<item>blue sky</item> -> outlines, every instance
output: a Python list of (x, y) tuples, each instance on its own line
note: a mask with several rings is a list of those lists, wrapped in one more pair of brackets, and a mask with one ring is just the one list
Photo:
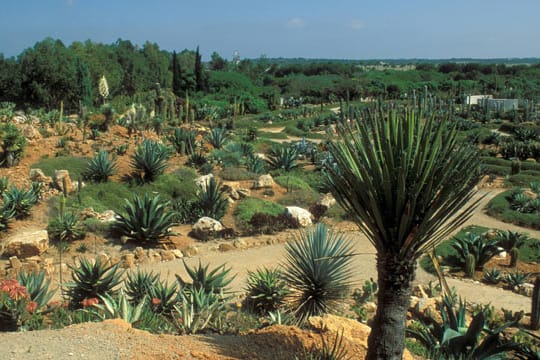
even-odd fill
[(269, 57), (342, 58), (353, 59), (396, 58), (441, 58), (464, 57), (482, 58), (505, 57), (540, 57), (540, 0), (455, 0), (451, 1), (405, 0), (400, 1), (354, 0), (263, 0), (150, 0), (2, 0), (0, 14), (0, 52), (7, 56), (14, 56), (48, 36), (61, 39), (67, 45), (74, 41), (92, 40), (98, 42), (111, 43), (120, 38), (141, 44), (148, 40), (168, 50), (194, 49), (198, 44), (205, 59), (215, 50), (226, 58), (231, 58), (234, 50), (238, 50), (242, 58), (255, 58), (264, 54)]

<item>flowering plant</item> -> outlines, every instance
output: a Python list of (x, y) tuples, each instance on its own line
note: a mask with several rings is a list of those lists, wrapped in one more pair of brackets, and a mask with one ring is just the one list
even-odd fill
[(16, 279), (5, 279), (0, 282), (0, 331), (16, 331), (22, 323), (24, 318), (30, 316), (37, 310), (38, 304), (30, 299), (29, 295), (25, 287), (20, 284)]

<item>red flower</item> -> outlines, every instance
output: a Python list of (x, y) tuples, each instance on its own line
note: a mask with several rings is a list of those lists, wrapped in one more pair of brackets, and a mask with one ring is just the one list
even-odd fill
[(99, 299), (95, 298), (84, 298), (86, 299), (82, 300), (81, 305), (84, 307), (89, 307), (99, 303)]
[(26, 298), (28, 295), (24, 286), (20, 285), (18, 281), (14, 279), (4, 279), (0, 284), (0, 291), (9, 295), (13, 300), (17, 301), (21, 299)]
[(30, 313), (32, 314), (33, 313), (37, 310), (38, 306), (37, 302), (31, 301), (26, 305), (26, 310)]
[(161, 304), (162, 301), (160, 299), (156, 298), (152, 298), (151, 302), (152, 302), (153, 305), (157, 305)]

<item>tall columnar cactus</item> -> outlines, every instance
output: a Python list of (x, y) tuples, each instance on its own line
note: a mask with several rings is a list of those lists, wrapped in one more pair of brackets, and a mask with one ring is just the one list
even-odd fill
[(538, 275), (535, 280), (533, 293), (532, 298), (531, 321), (531, 328), (534, 330), (539, 330), (540, 328), (540, 275)]
[(510, 261), (510, 267), (516, 267), (519, 257), (519, 249), (518, 251), (517, 247), (511, 247), (513, 248), (509, 251)]
[(465, 262), (465, 275), (470, 278), (474, 278), (476, 264), (476, 260), (474, 256), (475, 255), (468, 253)]

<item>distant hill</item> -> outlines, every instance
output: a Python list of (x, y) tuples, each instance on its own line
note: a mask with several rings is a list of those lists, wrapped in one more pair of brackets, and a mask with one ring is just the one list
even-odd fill
[(525, 58), (493, 58), (489, 59), (469, 58), (430, 59), (417, 58), (401, 59), (327, 59), (305, 58), (262, 58), (250, 59), (254, 62), (266, 62), (286, 65), (295, 64), (318, 63), (349, 63), (370, 65), (374, 65), (382, 63), (393, 65), (422, 64), (461, 63), (495, 64), (520, 65), (540, 64), (540, 58), (535, 57)]

